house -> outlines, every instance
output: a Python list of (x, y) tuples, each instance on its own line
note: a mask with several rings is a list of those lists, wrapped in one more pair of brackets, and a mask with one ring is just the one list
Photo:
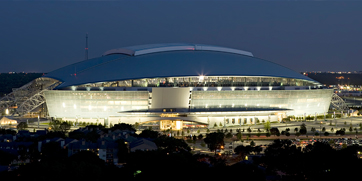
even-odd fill
[(155, 150), (159, 149), (158, 148), (155, 143), (144, 138), (140, 138), (142, 139), (139, 139), (135, 141), (131, 142), (129, 148), (131, 152), (133, 152), (137, 150), (146, 151)]

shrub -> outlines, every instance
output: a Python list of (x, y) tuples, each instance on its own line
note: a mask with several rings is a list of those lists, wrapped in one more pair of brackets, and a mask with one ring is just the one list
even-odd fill
[(233, 135), (231, 133), (227, 133), (225, 136), (225, 138), (231, 138)]

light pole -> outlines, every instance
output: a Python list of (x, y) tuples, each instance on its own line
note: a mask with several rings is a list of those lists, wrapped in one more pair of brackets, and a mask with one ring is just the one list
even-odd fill
[(321, 126), (322, 122), (320, 122), (320, 132), (319, 136), (320, 134), (320, 138), (321, 140), (321, 135), (322, 131), (321, 130)]
[(341, 118), (343, 118), (343, 109), (341, 112)]
[(333, 114), (333, 118), (335, 122), (335, 125), (337, 131), (337, 122), (335, 118), (335, 110)]
[(222, 127), (227, 127), (225, 126), (226, 120), (226, 116), (224, 116), (224, 126)]

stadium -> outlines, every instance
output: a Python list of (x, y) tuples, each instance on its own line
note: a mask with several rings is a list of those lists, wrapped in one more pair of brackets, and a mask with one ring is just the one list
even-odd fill
[(42, 109), (46, 110), (44, 116), (78, 122), (92, 122), (107, 125), (121, 123), (138, 124), (146, 126), (154, 126), (160, 129), (172, 129), (177, 130), (186, 127), (211, 127), (216, 124), (227, 127), (267, 121), (280, 121), (287, 116), (322, 115), (328, 111), (334, 90), (325, 88), (317, 82), (292, 70), (272, 62), (256, 58), (249, 52), (235, 49), (209, 45), (189, 44), (152, 44), (120, 48), (107, 51), (100, 57), (82, 61), (53, 71), (15, 90), (0, 101), (2, 109), (14, 108), (17, 114), (24, 115), (43, 105)]

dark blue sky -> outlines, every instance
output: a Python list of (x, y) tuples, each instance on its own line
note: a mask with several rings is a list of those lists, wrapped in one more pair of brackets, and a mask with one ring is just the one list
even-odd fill
[(72, 2), (55, 1), (51, 2), (38, 1), (33, 2), (19, 1), (21, 2), (0, 1), (0, 72), (19, 71), (32, 72), (48, 72), (66, 65), (80, 61), (84, 59), (85, 33), (89, 32), (89, 58), (100, 57), (104, 52), (110, 49), (141, 44), (184, 42), (217, 45), (250, 51), (256, 56), (285, 66), (297, 71), (357, 71), (362, 70), (361, 56), (362, 48), (362, 1), (322, 1), (317, 2), (307, 1), (258, 1), (254, 2), (246, 1), (154, 1), (150, 1)]

